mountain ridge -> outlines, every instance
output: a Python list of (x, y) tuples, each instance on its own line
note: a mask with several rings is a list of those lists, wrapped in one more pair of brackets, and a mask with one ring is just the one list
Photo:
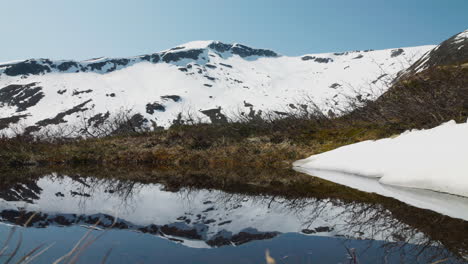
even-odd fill
[(294, 57), (284, 56), (267, 49), (258, 49), (239, 44), (228, 44), (217, 41), (194, 41), (161, 52), (125, 58), (100, 58), (83, 61), (36, 59), (0, 65), (0, 130), (10, 136), (20, 130), (32, 134), (40, 134), (47, 130), (62, 131), (66, 125), (74, 136), (83, 136), (83, 126), (95, 130), (104, 122), (111, 119), (123, 111), (132, 112), (131, 117), (139, 126), (154, 129), (158, 127), (168, 127), (174, 123), (187, 121), (181, 116), (188, 113), (194, 118), (203, 122), (223, 122), (229, 116), (250, 116), (272, 111), (281, 114), (300, 109), (306, 104), (299, 102), (310, 95), (326, 109), (331, 103), (338, 107), (345, 107), (346, 98), (359, 93), (365, 99), (372, 99), (382, 93), (396, 74), (407, 67), (434, 46), (425, 46), (393, 49), (311, 54)]

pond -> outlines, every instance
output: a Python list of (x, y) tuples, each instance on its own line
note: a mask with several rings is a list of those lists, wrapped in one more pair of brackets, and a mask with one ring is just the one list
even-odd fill
[[(177, 186), (155, 179), (126, 179), (122, 177), (101, 177), (88, 173), (64, 173), (48, 172), (16, 177), (1, 184), (0, 197), (0, 226), (2, 253), (0, 261), (6, 261), (11, 255), (15, 263), (28, 253), (32, 256), (46, 249), (31, 263), (51, 263), (63, 256), (63, 263), (169, 263), (266, 263), (267, 254), (278, 263), (465, 263), (468, 253), (468, 223), (464, 220), (404, 204), (390, 198), (380, 197), (367, 201), (357, 198), (353, 201), (350, 197), (367, 195), (358, 191), (351, 191), (341, 199), (336, 193), (318, 197), (311, 195), (288, 195), (287, 186), (281, 185), (270, 190), (239, 192), (220, 187), (196, 187), (182, 184)], [(41, 248), (32, 253), (37, 246)]]

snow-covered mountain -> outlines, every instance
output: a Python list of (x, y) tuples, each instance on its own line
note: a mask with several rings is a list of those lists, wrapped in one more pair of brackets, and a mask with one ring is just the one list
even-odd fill
[(433, 67), (448, 65), (461, 64), (468, 63), (468, 29), (451, 37), (435, 47), (426, 53), (404, 72), (410, 74), (424, 70)]
[(29, 222), (32, 227), (45, 228), (52, 226), (93, 225), (99, 220), (98, 228), (111, 228), (131, 230), (156, 235), (190, 247), (217, 247), (227, 245), (238, 245), (257, 240), (269, 239), (283, 233), (299, 233), (314, 236), (346, 237), (356, 239), (371, 239), (387, 241), (404, 241), (409, 243), (420, 244), (427, 242), (428, 236), (396, 218), (388, 211), (376, 205), (356, 203), (346, 203), (335, 200), (308, 198), (290, 200), (275, 196), (257, 196), (228, 193), (216, 190), (207, 190), (183, 189), (178, 192), (167, 191), (161, 184), (141, 184), (133, 182), (92, 178), (74, 178), (66, 176), (49, 175), (25, 184), (17, 184), (8, 189), (2, 189), (0, 196), (0, 223), (23, 224), (33, 212), (37, 215)]
[(122, 112), (132, 110), (133, 119), (148, 127), (167, 127), (177, 121), (180, 113), (190, 113), (193, 117), (214, 122), (224, 120), (224, 116), (257, 114), (261, 111), (275, 111), (279, 114), (304, 107), (302, 99), (311, 97), (324, 106), (326, 101), (338, 106), (344, 103), (346, 96), (359, 92), (363, 97), (372, 99), (384, 92), (397, 73), (408, 67), (435, 46), (424, 46), (383, 50), (372, 50), (337, 53), (312, 54), (296, 57), (282, 56), (271, 50), (251, 48), (240, 44), (227, 44), (215, 41), (195, 41), (158, 53), (128, 58), (101, 58), (78, 62), (69, 60), (53, 61), (46, 59), (36, 59), (0, 64), (0, 131), (9, 133), (13, 130), (25, 130), (31, 134), (74, 126), (73, 133), (80, 133), (76, 126), (93, 128)]

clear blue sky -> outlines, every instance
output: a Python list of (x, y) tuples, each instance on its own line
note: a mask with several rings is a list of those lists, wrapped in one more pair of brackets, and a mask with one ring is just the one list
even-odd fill
[(228, 0), (63, 0), (0, 0), (1, 7), (0, 12), (0, 61), (42, 57), (57, 59), (84, 59), (103, 56), (130, 56), (159, 51), (193, 40), (220, 40), (226, 42), (238, 42), (261, 48), (269, 48), (285, 55), (300, 55), (308, 53), (390, 48), (438, 43), (456, 33), (468, 29), (468, 0)]

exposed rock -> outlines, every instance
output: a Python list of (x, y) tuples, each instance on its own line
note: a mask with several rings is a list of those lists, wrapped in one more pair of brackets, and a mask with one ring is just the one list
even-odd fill
[(85, 93), (89, 93), (93, 91), (92, 89), (88, 89), (88, 90), (79, 91), (75, 90), (73, 91), (72, 96), (74, 96)]
[(400, 48), (401, 49), (395, 49), (391, 51), (391, 57), (396, 57), (404, 53), (404, 50)]
[(197, 60), (200, 54), (201, 55), (202, 54), (204, 50), (202, 49), (193, 49), (191, 50), (175, 52), (169, 52), (162, 55), (162, 60), (167, 63), (172, 62), (178, 61), (182, 59), (188, 59)]
[(17, 107), (17, 112), (22, 112), (35, 105), (45, 96), (42, 90), (42, 87), (38, 86), (37, 87), (37, 83), (29, 83), (31, 84), (22, 85), (12, 84), (0, 89), (0, 103), (6, 104), (10, 106), (14, 106)]
[(448, 65), (452, 65), (463, 64), (468, 62), (468, 30), (455, 35), (441, 43), (441, 44), (429, 52), (417, 61), (410, 67), (405, 72), (405, 74), (411, 74), (416, 72), (420, 70), (440, 66)]
[(96, 127), (96, 128), (100, 126), (108, 119), (110, 115), (109, 111), (108, 110), (105, 114), (101, 113), (95, 115), (87, 120), (88, 125), (91, 126)]
[(25, 61), (8, 65), (5, 70), (4, 73), (7, 75), (12, 76), (25, 75), (34, 74), (32, 75), (43, 74), (48, 72), (52, 72), (49, 66), (38, 63), (36, 60), (27, 60)]
[(12, 116), (4, 118), (0, 118), (0, 130), (10, 127), (10, 125), (15, 124), (17, 124), (20, 120), (25, 118), (29, 116), (30, 115), (14, 115), (16, 116)]
[(233, 68), (233, 66), (228, 64), (220, 63), (219, 62), (220, 65), (225, 67), (232, 68)]
[(372, 81), (372, 84), (375, 84), (376, 83), (383, 78), (389, 75), (387, 74), (383, 74), (379, 76), (376, 80)]
[(253, 105), (252, 104), (247, 102), (244, 100), (243, 103), (244, 103), (244, 107), (253, 107)]
[(191, 239), (202, 239), (201, 235), (199, 234), (195, 228), (191, 229), (182, 229), (175, 226), (174, 226), (165, 225), (160, 227), (160, 230), (163, 234), (175, 236), (188, 238)]
[(63, 62), (56, 67), (61, 71), (66, 71), (73, 67), (79, 68), (77, 63), (72, 61), (66, 61), (68, 62)]
[(175, 101), (173, 102), (177, 102), (181, 101), (181, 97), (178, 95), (165, 95), (160, 97), (162, 98), (160, 99), (165, 100), (170, 100), (168, 99)]
[(200, 112), (209, 117), (211, 122), (214, 124), (225, 123), (227, 123), (227, 117), (223, 114), (221, 112), (221, 107), (217, 107), (219, 108), (205, 110), (201, 110)]
[(221, 53), (225, 52), (230, 51), (234, 54), (238, 55), (242, 57), (256, 56), (267, 57), (276, 57), (279, 55), (278, 54), (270, 50), (262, 49), (255, 49), (239, 44), (227, 44), (219, 42), (212, 42), (208, 47)]
[(166, 109), (165, 106), (157, 102), (152, 102), (154, 103), (150, 103), (146, 104), (146, 112), (149, 114), (153, 114), (156, 112), (154, 111), (165, 112)]
[(25, 134), (29, 134), (33, 132), (39, 131), (42, 127), (53, 124), (57, 125), (58, 124), (68, 122), (63, 118), (69, 115), (71, 115), (78, 112), (82, 112), (87, 110), (89, 109), (84, 106), (93, 100), (91, 99), (88, 100), (66, 111), (60, 113), (55, 116), (56, 117), (44, 119), (39, 121), (33, 126), (27, 127), (25, 130)]
[(312, 56), (303, 56), (301, 59), (304, 61), (312, 60), (318, 63), (326, 63), (333, 62), (333, 59), (331, 58), (324, 58)]

